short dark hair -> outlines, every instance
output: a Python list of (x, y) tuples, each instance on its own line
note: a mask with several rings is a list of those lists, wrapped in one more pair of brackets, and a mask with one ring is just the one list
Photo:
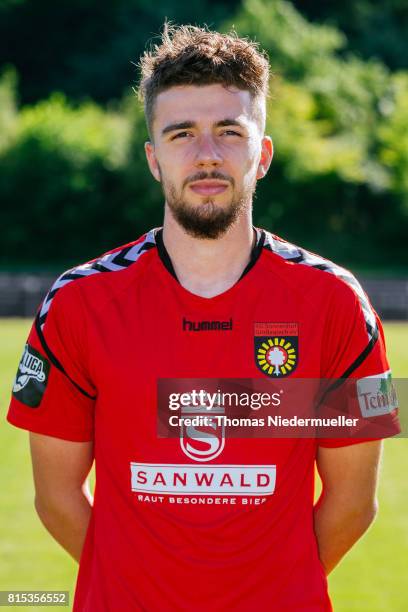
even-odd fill
[(175, 26), (165, 23), (160, 42), (144, 53), (140, 60), (141, 76), (138, 95), (144, 104), (146, 120), (150, 135), (153, 121), (155, 100), (159, 93), (174, 86), (181, 85), (206, 85), (219, 83), (228, 86), (233, 86), (242, 90), (248, 90), (254, 98), (267, 96), (269, 79), (269, 63), (265, 52), (259, 49), (258, 44), (245, 38), (241, 38), (233, 31), (225, 34), (190, 25)]

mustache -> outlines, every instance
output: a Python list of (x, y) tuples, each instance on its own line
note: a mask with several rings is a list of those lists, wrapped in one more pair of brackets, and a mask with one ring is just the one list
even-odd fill
[(202, 180), (220, 180), (229, 182), (233, 186), (236, 184), (233, 178), (218, 171), (215, 170), (209, 173), (204, 171), (197, 172), (193, 175), (188, 176), (183, 183), (183, 189), (188, 183)]

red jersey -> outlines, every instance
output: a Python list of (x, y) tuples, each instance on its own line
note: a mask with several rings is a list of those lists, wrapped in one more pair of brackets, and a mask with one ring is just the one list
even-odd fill
[[(61, 275), (47, 294), (31, 331), (17, 375), (8, 420), (17, 427), (72, 441), (94, 441), (96, 484), (93, 511), (80, 563), (74, 612), (133, 612), (138, 610), (233, 610), (238, 612), (266, 609), (278, 612), (324, 612), (332, 610), (313, 528), (314, 464), (318, 446), (339, 446), (357, 442), (351, 439), (225, 439), (216, 435), (196, 440), (184, 431), (178, 439), (157, 437), (156, 391), (158, 378), (258, 378), (273, 375), (309, 378), (363, 378), (388, 372), (381, 326), (365, 294), (352, 274), (330, 262), (258, 229), (257, 246), (241, 279), (227, 291), (212, 298), (198, 297), (179, 285), (158, 229), (129, 244)], [(279, 343), (287, 348), (286, 359), (281, 358), (280, 348), (269, 359), (257, 337), (270, 327)], [(279, 335), (290, 335), (291, 341), (281, 344)]]

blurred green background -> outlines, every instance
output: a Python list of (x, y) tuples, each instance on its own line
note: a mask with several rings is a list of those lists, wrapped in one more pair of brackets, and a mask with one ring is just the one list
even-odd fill
[(224, 30), (234, 26), (240, 34), (256, 39), (268, 51), (274, 75), (268, 107), (268, 130), (275, 142), (275, 157), (268, 177), (260, 183), (255, 205), (256, 223), (362, 274), (399, 275), (408, 272), (408, 69), (408, 2), (404, 0), (307, 1), (285, 2), (281, 0), (192, 0), (188, 1), (151, 0), (0, 0), (0, 222), (3, 231), (0, 252), (0, 270), (50, 269), (55, 272), (139, 237), (148, 227), (161, 224), (163, 202), (160, 188), (147, 171), (143, 148), (146, 132), (142, 113), (132, 88), (138, 81), (137, 61), (142, 50), (157, 35), (166, 17), (177, 22), (190, 22)]

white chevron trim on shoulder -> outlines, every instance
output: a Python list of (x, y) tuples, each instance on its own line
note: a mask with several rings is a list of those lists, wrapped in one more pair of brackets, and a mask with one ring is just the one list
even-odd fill
[(334, 275), (348, 284), (355, 292), (360, 302), (364, 315), (366, 323), (368, 337), (370, 341), (376, 336), (377, 330), (377, 326), (374, 312), (362, 287), (355, 277), (346, 269), (322, 257), (281, 239), (277, 239), (273, 234), (265, 231), (266, 236), (264, 246), (287, 261), (316, 268)]
[(151, 248), (155, 246), (155, 237), (156, 227), (147, 233), (142, 241), (131, 246), (127, 246), (120, 250), (105, 254), (94, 261), (77, 266), (65, 272), (56, 280), (47, 294), (43, 302), (38, 316), (41, 330), (43, 330), (48, 313), (54, 297), (59, 289), (75, 280), (96, 274), (106, 272), (122, 271), (134, 263), (146, 252)]

